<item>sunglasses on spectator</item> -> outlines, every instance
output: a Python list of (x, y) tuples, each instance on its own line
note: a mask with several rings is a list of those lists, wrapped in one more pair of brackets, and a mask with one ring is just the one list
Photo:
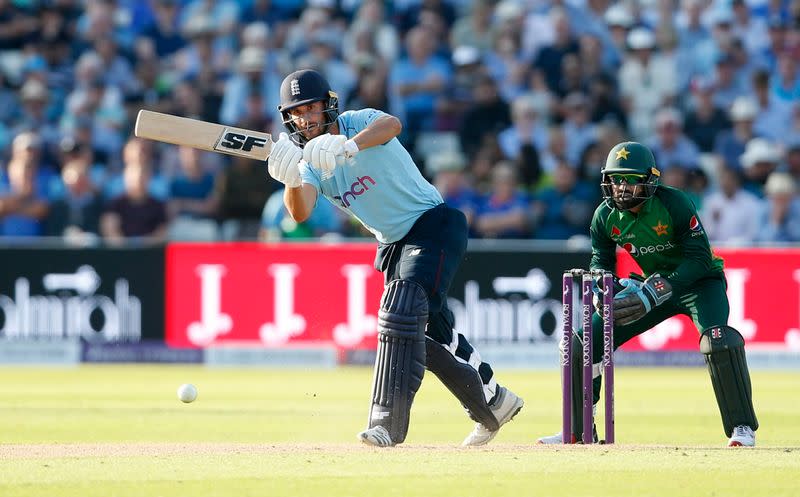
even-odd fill
[(624, 182), (629, 185), (643, 184), (646, 180), (646, 176), (639, 174), (615, 174), (609, 176), (611, 183), (616, 185), (620, 185)]

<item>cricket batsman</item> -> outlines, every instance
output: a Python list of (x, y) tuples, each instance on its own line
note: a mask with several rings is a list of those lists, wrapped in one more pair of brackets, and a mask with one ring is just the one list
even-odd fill
[(302, 222), (308, 218), (320, 194), (362, 223), (378, 240), (375, 268), (384, 274), (385, 287), (378, 313), (378, 345), (367, 429), (357, 436), (364, 444), (386, 447), (402, 443), (406, 437), (412, 403), (426, 368), (435, 374), (460, 402), (476, 424), (462, 445), (473, 446), (487, 444), (523, 406), (523, 400), (508, 389), (497, 384), (492, 369), (464, 337), (453, 329), (454, 317), (447, 305), (447, 292), (467, 246), (467, 226), (465, 216), (458, 210), (446, 205), (438, 191), (422, 176), (409, 154), (396, 138), (402, 130), (401, 122), (394, 116), (369, 108), (338, 114), (338, 98), (322, 75), (312, 70), (301, 70), (288, 75), (281, 84), (279, 110), (288, 133), (283, 133), (272, 149), (268, 164), (269, 175), (285, 184), (284, 204), (295, 221)]
[[(699, 333), (699, 348), (705, 357), (729, 446), (755, 446), (755, 435), (758, 425), (752, 401), (751, 384), (746, 361), (743, 336), (728, 324), (729, 308), (722, 259), (714, 256), (695, 207), (689, 198), (678, 189), (659, 185), (660, 174), (651, 151), (640, 143), (625, 142), (612, 147), (602, 171), (601, 189), (605, 199), (595, 211), (591, 225), (592, 256), (589, 268), (616, 272), (616, 246), (626, 249), (643, 271), (643, 275), (632, 275), (615, 283), (614, 310), (614, 349), (672, 316), (683, 314), (691, 318)], [(580, 440), (583, 432), (582, 418), (577, 411), (581, 407), (580, 338), (573, 335), (573, 363), (578, 372), (573, 372), (573, 441)], [(600, 395), (603, 345), (601, 317), (596, 311), (593, 316), (593, 376), (594, 404), (598, 402)], [(562, 443), (561, 433), (554, 436), (540, 438), (537, 442), (547, 444)]]

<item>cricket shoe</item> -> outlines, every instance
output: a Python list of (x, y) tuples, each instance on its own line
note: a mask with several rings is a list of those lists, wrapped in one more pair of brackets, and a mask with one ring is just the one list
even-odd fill
[(390, 447), (396, 445), (392, 442), (389, 432), (382, 426), (379, 425), (372, 428), (370, 428), (358, 434), (358, 438), (362, 443), (378, 447)]
[[(521, 410), (524, 404), (523, 399), (519, 397), (505, 387), (499, 386), (494, 402), (488, 406), (498, 421), (500, 427), (512, 420), (517, 413)], [(495, 437), (500, 429), (492, 431), (488, 429), (480, 423), (476, 423), (474, 430), (462, 441), (462, 446), (478, 446), (485, 445)]]
[[(537, 440), (537, 444), (563, 444), (562, 434), (562, 430), (554, 435), (542, 437)], [(597, 443), (599, 438), (597, 433), (596, 424), (593, 428), (593, 437), (594, 443)], [(574, 444), (581, 443), (573, 433), (570, 439), (569, 444)]]
[(748, 426), (744, 425), (740, 425), (733, 428), (733, 433), (728, 443), (728, 447), (755, 447), (755, 432)]

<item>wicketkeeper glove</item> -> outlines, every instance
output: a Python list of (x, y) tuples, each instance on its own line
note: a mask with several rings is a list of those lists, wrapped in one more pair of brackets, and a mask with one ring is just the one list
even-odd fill
[(614, 323), (622, 326), (632, 323), (642, 318), (654, 308), (669, 300), (672, 296), (672, 287), (668, 280), (656, 273), (641, 282), (634, 279), (622, 278), (619, 283), (625, 287), (614, 297)]

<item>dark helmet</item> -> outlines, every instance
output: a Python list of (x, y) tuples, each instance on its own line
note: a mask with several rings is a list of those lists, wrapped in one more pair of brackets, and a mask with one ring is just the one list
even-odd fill
[[(607, 202), (613, 202), (613, 206), (621, 210), (628, 210), (641, 204), (653, 196), (659, 183), (660, 172), (656, 167), (654, 156), (648, 147), (636, 142), (623, 142), (612, 148), (607, 157), (605, 166), (601, 171), (602, 178), (601, 185), (603, 196)], [(633, 197), (628, 199), (614, 198), (611, 175), (636, 175), (642, 178), (633, 185)]]
[(323, 111), (325, 115), (324, 132), (335, 122), (339, 115), (337, 94), (331, 90), (330, 86), (326, 79), (317, 71), (307, 69), (293, 72), (283, 80), (280, 90), (280, 98), (281, 102), (278, 108), (282, 116), (283, 123), (288, 130), (291, 139), (301, 147), (308, 141), (299, 130), (289, 112), (293, 108), (319, 101), (325, 102), (325, 106)]

